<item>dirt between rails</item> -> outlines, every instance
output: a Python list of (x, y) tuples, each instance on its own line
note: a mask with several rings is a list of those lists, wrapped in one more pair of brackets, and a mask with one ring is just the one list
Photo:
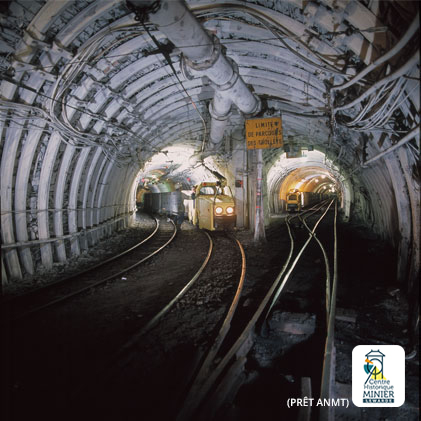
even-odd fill
[[(156, 334), (141, 340), (140, 345), (142, 352), (136, 351), (137, 357), (134, 362), (144, 371), (137, 370), (136, 380), (143, 383), (131, 402), (126, 399), (131, 389), (126, 387), (116, 391), (110, 396), (102, 386), (107, 384), (111, 390), (114, 382), (108, 383), (106, 378), (113, 372), (112, 367), (124, 364), (124, 358), (116, 359), (116, 353), (121, 346), (180, 291), (201, 265), (208, 251), (209, 243), (205, 234), (185, 222), (172, 244), (140, 268), (68, 302), (21, 321), (7, 320), (7, 310), (5, 316), (7, 331), (7, 375), (3, 377), (4, 399), (7, 404), (11, 420), (26, 420), (37, 414), (46, 419), (98, 419), (120, 419), (121, 411), (125, 412), (125, 408), (134, 409), (150, 408), (151, 394), (146, 394), (152, 387), (154, 377), (152, 367), (160, 373), (162, 382), (161, 361), (180, 350), (184, 364), (189, 364), (185, 350), (194, 351), (211, 335), (216, 324), (224, 314), (225, 302), (229, 303), (236, 286), (231, 280), (239, 277), (239, 272), (227, 270), (226, 260), (240, 260), (240, 253), (228, 238), (217, 236), (210, 268), (204, 272), (197, 282), (199, 286), (197, 291), (193, 289), (180, 301), (168, 317), (170, 323), (159, 325)], [(127, 377), (118, 374), (118, 380), (128, 386), (136, 369), (129, 365)], [(140, 223), (137, 236), (144, 237), (143, 228)], [(174, 368), (166, 365), (168, 378)], [(120, 251), (121, 240), (115, 250)], [(110, 249), (109, 242), (102, 247)]]
[[(188, 293), (153, 331), (134, 345), (129, 353), (115, 359), (116, 351), (155, 314), (156, 309), (167, 303), (182, 287), (186, 273), (194, 273), (207, 251), (208, 245), (203, 233), (185, 221), (173, 244), (166, 250), (144, 265), (138, 275), (131, 274), (116, 282), (112, 282), (62, 307), (48, 311), (23, 323), (6, 322), (3, 334), (7, 344), (3, 349), (3, 403), (4, 413), (16, 421), (41, 418), (45, 420), (174, 420), (193, 364), (201, 355), (227, 308), (221, 304), (235, 292), (229, 280), (238, 273), (226, 274), (227, 260), (239, 258), (229, 251), (228, 239), (220, 238), (226, 249), (213, 257), (217, 264), (199, 280), (197, 288)], [(246, 380), (233, 401), (223, 407), (217, 416), (218, 420), (296, 419), (298, 413), (285, 407), (288, 397), (300, 396), (300, 381), (302, 377), (317, 377), (321, 364), (320, 348), (323, 336), (317, 328), (314, 334), (295, 334), (280, 331), (275, 319), (285, 315), (305, 315), (305, 320), (319, 319), (321, 286), (306, 276), (321, 257), (320, 249), (310, 247), (305, 254), (305, 270), (292, 277), (274, 311), (274, 318), (264, 336), (257, 334), (255, 345), (249, 354), (244, 373)], [(336, 332), (338, 396), (350, 398), (352, 348), (359, 344), (397, 343), (409, 350), (407, 319), (408, 305), (404, 287), (396, 284), (394, 250), (358, 225), (340, 224), (338, 307), (355, 313), (355, 322), (338, 320)], [(244, 244), (247, 260), (247, 276), (239, 307), (250, 310), (263, 296), (282, 266), (289, 248), (289, 239), (281, 218), (276, 217), (266, 231), (268, 241), (256, 244), (250, 231), (238, 231), (234, 234)], [(418, 356), (406, 363), (406, 402), (402, 408), (390, 408), (337, 410), (335, 419), (353, 420), (418, 419), (418, 389), (419, 369)], [(131, 235), (137, 237), (152, 227), (147, 217), (139, 215), (137, 227), (102, 243), (91, 250), (92, 256), (103, 256), (107, 253), (119, 251)], [(60, 273), (79, 269), (76, 262), (60, 268)], [(318, 238), (330, 238), (330, 232), (321, 232)], [(35, 284), (54, 279), (53, 273)], [(324, 282), (324, 272), (315, 274)], [(32, 288), (29, 280), (24, 288)], [(20, 288), (11, 288), (13, 294)], [(318, 386), (312, 384), (315, 394)]]

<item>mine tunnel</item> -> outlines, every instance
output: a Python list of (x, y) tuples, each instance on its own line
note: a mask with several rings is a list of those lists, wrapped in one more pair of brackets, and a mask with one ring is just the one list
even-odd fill
[[(0, 2), (1, 245), (2, 283), (2, 419), (79, 419), (248, 420), (419, 419), (420, 109), (419, 2), (392, 0), (249, 0), (245, 1), (197, 0), (16, 0)], [(372, 382), (391, 380), (396, 392), (358, 389), (355, 356), (365, 346), (361, 363)], [(388, 365), (399, 367), (404, 379), (388, 373)]]

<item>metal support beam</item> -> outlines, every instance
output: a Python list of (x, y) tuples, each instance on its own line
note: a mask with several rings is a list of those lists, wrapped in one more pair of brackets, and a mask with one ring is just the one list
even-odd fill
[[(97, 222), (97, 213), (96, 209), (98, 206), (97, 193), (98, 195), (98, 188), (104, 167), (107, 162), (105, 155), (102, 155), (99, 161), (96, 166), (94, 175), (91, 181), (91, 185), (89, 194), (87, 214), (87, 227), (93, 227)], [(89, 236), (88, 241), (91, 245), (97, 243), (99, 237), (96, 232)]]
[[(73, 174), (71, 183), (70, 188), (69, 199), (68, 208), (69, 206), (68, 215), (69, 234), (78, 232), (77, 214), (78, 212), (76, 209), (78, 205), (78, 193), (81, 186), (81, 180), (83, 171), (86, 166), (87, 161), (91, 148), (84, 148), (81, 152), (78, 158), (76, 166)], [(80, 254), (80, 248), (78, 239), (73, 237), (70, 242), (71, 248), (71, 253), (75, 256)]]
[[(15, 236), (13, 226), (12, 206), (13, 200), (13, 186), (14, 166), (22, 130), (14, 128), (8, 128), (6, 134), (2, 155), (1, 166), (1, 236), (3, 244), (10, 244), (15, 242)], [(4, 254), (5, 265), (10, 278), (22, 279), (22, 273), (17, 252), (13, 249)]]
[[(42, 181), (39, 186), (37, 206), (38, 208), (38, 236), (40, 240), (47, 239), (50, 237), (49, 221), (49, 216), (48, 211), (50, 187), (51, 179), (57, 155), (61, 142), (61, 137), (58, 132), (54, 132), (49, 141), (44, 157), (41, 170), (40, 179)], [(52, 268), (53, 262), (53, 257), (51, 245), (49, 243), (40, 245), (41, 259), (43, 266), (48, 269)]]
[[(88, 212), (88, 205), (92, 206), (91, 202), (88, 203), (88, 197), (91, 193), (91, 201), (93, 200), (92, 197), (91, 184), (97, 169), (98, 162), (99, 162), (101, 158), (103, 163), (105, 158), (102, 152), (101, 148), (97, 147), (91, 159), (87, 164), (88, 171), (84, 179), (83, 185), (81, 189), (81, 195), (80, 199), (82, 204), (82, 210), (78, 218), (78, 227), (84, 230), (89, 226), (92, 226), (91, 218), (92, 218), (91, 214), (92, 210), (90, 209)], [(88, 249), (88, 241), (87, 237), (81, 237), (80, 244), (82, 249)]]
[[(61, 163), (56, 182), (54, 204), (56, 209), (61, 209), (54, 213), (54, 233), (56, 237), (60, 237), (64, 235), (63, 228), (63, 213), (62, 209), (63, 205), (65, 188), (71, 162), (76, 149), (74, 146), (68, 145), (61, 160)], [(66, 257), (65, 244), (63, 240), (56, 243), (56, 248), (57, 258), (59, 262), (66, 262)]]
[[(30, 173), (36, 149), (40, 138), (42, 134), (41, 130), (29, 132), (24, 145), (23, 145), (19, 161), (15, 184), (16, 185), (14, 198), (15, 202), (15, 215), (16, 235), (17, 241), (25, 242), (29, 240), (27, 221), (27, 198)], [(31, 252), (28, 248), (21, 248), (19, 252), (23, 267), (30, 274), (34, 274), (34, 265)], [(45, 127), (45, 123), (39, 122), (36, 123), (41, 127)]]

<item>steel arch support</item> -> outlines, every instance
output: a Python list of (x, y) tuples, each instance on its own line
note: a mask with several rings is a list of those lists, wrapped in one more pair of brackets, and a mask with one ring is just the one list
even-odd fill
[(410, 253), (409, 252), (411, 240), (412, 222), (410, 205), (408, 201), (408, 190), (399, 161), (395, 156), (385, 157), (385, 162), (388, 169), (393, 187), (398, 220), (398, 228), (399, 237), (397, 242), (398, 247), (397, 280), (400, 282), (404, 282), (407, 276), (408, 262)]
[[(96, 205), (94, 213), (94, 225), (100, 226), (105, 219), (106, 208), (107, 204), (104, 197), (104, 193), (107, 186), (110, 187), (109, 181), (110, 175), (113, 168), (114, 164), (113, 162), (109, 161), (105, 169), (102, 174), (102, 178), (99, 184), (99, 188), (98, 192)], [(96, 243), (102, 236), (103, 228), (95, 231), (94, 235)]]
[[(89, 168), (83, 184), (83, 189), (81, 199), (82, 204), (82, 208), (79, 217), (79, 226), (83, 229), (81, 230), (86, 230), (91, 219), (91, 215), (92, 209), (87, 209), (90, 203), (89, 198), (90, 200), (89, 193), (92, 191), (91, 186), (92, 181), (96, 173), (98, 163), (101, 157), (104, 159), (101, 148), (97, 147), (95, 151), (90, 162), (88, 161), (87, 167)], [(88, 235), (86, 234), (80, 238), (80, 244), (82, 249), (88, 249)]]
[[(50, 235), (49, 230), (49, 199), (51, 179), (54, 167), (54, 165), (61, 142), (61, 137), (58, 132), (54, 132), (50, 138), (44, 157), (41, 171), (40, 180), (42, 180), (39, 186), (38, 197), (38, 232), (40, 240), (49, 239)], [(53, 257), (51, 243), (40, 243), (41, 261), (45, 268), (50, 269), (53, 264)]]
[[(2, 153), (1, 166), (1, 233), (2, 243), (6, 245), (15, 243), (14, 224), (12, 211), (13, 177), (15, 161), (20, 138), (22, 133), (22, 129), (8, 128)], [(12, 249), (3, 251), (6, 268), (11, 279), (22, 279), (22, 273), (18, 255), (16, 249)]]
[[(63, 155), (61, 162), (59, 173), (57, 179), (55, 191), (55, 195), (54, 230), (55, 236), (59, 237), (63, 236), (63, 211), (64, 193), (66, 185), (66, 181), (69, 174), (69, 170), (76, 148), (68, 144)], [(59, 262), (66, 262), (65, 240), (58, 240), (55, 244), (57, 256)]]
[[(86, 164), (91, 148), (87, 147), (82, 150), (78, 158), (76, 166), (73, 175), (70, 188), (68, 208), (68, 216), (69, 234), (76, 234), (78, 231), (77, 217), (79, 205), (78, 202), (78, 194), (80, 187), (82, 174)], [(79, 255), (80, 251), (79, 240), (76, 235), (70, 239), (71, 253), (74, 256)]]
[[(28, 241), (27, 212), (27, 203), (28, 187), (31, 167), (34, 157), (42, 132), (41, 130), (30, 132), (27, 137), (25, 143), (22, 148), (21, 155), (19, 161), (16, 178), (15, 201), (15, 209), (16, 213), (15, 218), (17, 240), (24, 242)], [(22, 263), (26, 271), (30, 274), (34, 274), (34, 264), (30, 247), (22, 247), (19, 251)]]
[[(88, 201), (87, 212), (87, 227), (93, 228), (96, 224), (97, 209), (96, 208), (98, 201), (96, 199), (97, 195), (98, 187), (104, 167), (107, 162), (105, 155), (102, 155), (102, 159), (98, 161), (94, 176), (91, 181), (90, 196)], [(94, 245), (97, 241), (97, 231), (91, 231), (88, 236), (88, 243)]]
[[(125, 188), (125, 182), (124, 177), (121, 176), (123, 170), (119, 168), (114, 167), (110, 176), (110, 183), (107, 189), (104, 189), (103, 200), (103, 204), (100, 217), (101, 223), (111, 221), (115, 218), (116, 214), (116, 208), (121, 191)], [(101, 236), (106, 236), (110, 235), (116, 229), (111, 222), (110, 224), (104, 224), (103, 230), (101, 228)]]

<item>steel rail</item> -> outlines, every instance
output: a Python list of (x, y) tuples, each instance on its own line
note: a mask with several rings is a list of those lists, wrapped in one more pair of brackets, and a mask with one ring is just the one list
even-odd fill
[[(286, 270), (287, 269), (292, 257), (295, 245), (294, 240), (291, 229), (290, 223), (290, 219), (292, 219), (296, 217), (296, 215), (292, 216), (292, 217), (288, 216), (285, 220), (285, 221), (290, 239), (290, 248), (289, 253), (285, 262), (278, 277), (276, 278), (275, 283), (275, 288), (278, 286), (279, 282)], [(266, 323), (267, 318), (268, 318), (273, 306), (273, 303), (268, 309), (266, 313), (265, 318), (263, 323)]]
[(213, 247), (213, 242), (209, 234), (205, 231), (203, 231), (208, 238), (209, 242), (209, 247), (208, 252), (201, 266), (196, 273), (190, 280), (172, 300), (149, 321), (139, 332), (134, 334), (128, 342), (120, 348), (118, 354), (125, 352), (133, 346), (139, 339), (139, 338), (145, 334), (154, 327), (165, 314), (173, 307), (175, 303), (179, 301), (197, 280), (207, 265), (210, 259), (212, 253)]
[[(208, 237), (209, 243), (209, 247), (205, 258), (199, 269), (186, 285), (182, 288), (180, 292), (142, 328), (130, 336), (130, 339), (117, 349), (108, 359), (108, 367), (118, 367), (122, 368), (124, 364), (123, 360), (126, 355), (132, 356), (128, 352), (137, 345), (139, 340), (154, 327), (155, 327), (162, 318), (174, 305), (177, 302), (181, 299), (194, 284), (208, 264), (214, 248), (213, 246), (213, 242), (209, 234), (204, 230), (199, 230), (202, 232)], [(100, 368), (96, 373), (95, 377), (103, 379), (105, 381), (110, 376), (110, 372), (103, 368)], [(78, 394), (81, 395), (85, 393), (83, 389), (79, 389)]]
[(155, 227), (152, 233), (147, 237), (128, 249), (107, 259), (85, 269), (65, 277), (49, 283), (48, 284), (13, 297), (3, 300), (3, 302), (12, 302), (21, 299), (29, 297), (33, 295), (42, 291), (46, 291), (60, 284), (62, 284), (72, 279), (80, 276), (90, 272), (94, 270), (123, 256), (146, 242), (154, 236), (158, 230), (159, 226), (159, 222), (157, 218), (152, 218), (155, 219)]
[[(320, 395), (321, 399), (329, 398), (333, 394), (332, 385), (332, 379), (334, 383), (335, 373), (335, 369), (334, 365), (335, 361), (335, 347), (334, 342), (336, 307), (336, 301), (338, 278), (337, 251), (337, 201), (335, 201), (334, 233), (334, 248), (333, 271), (333, 279), (332, 292), (328, 325), (323, 364), (321, 386), (321, 390)], [(320, 413), (320, 421), (329, 420), (333, 420), (333, 414), (328, 407), (324, 408), (322, 406)]]
[[(329, 200), (324, 200), (321, 204), (301, 212), (296, 215), (288, 215), (285, 221), (290, 239), (290, 250), (286, 260), (282, 269), (276, 280), (276, 287), (279, 283), (281, 278), (288, 266), (292, 257), (294, 248), (295, 246), (293, 238), (289, 221), (292, 219), (297, 217), (300, 218), (302, 222), (305, 222), (301, 219), (304, 214), (306, 219), (307, 218), (321, 209)], [(275, 302), (273, 302), (267, 311), (263, 322), (263, 326), (265, 326), (267, 318), (268, 318)]]
[(312, 231), (308, 226), (305, 220), (299, 216), (300, 219), (305, 227), (308, 231), (310, 235), (314, 238), (319, 245), (323, 254), (325, 264), (326, 276), (326, 294), (325, 292), (326, 300), (326, 304), (325, 302), (326, 310), (327, 325), (329, 324), (330, 302), (331, 295), (330, 286), (330, 280), (331, 278), (330, 273), (329, 260), (326, 252), (321, 242), (318, 238), (315, 233), (312, 233)]
[(168, 240), (160, 247), (154, 251), (135, 263), (125, 268), (125, 269), (96, 282), (71, 293), (65, 295), (49, 302), (41, 306), (36, 307), (13, 318), (15, 320), (19, 320), (25, 318), (30, 315), (68, 300), (69, 299), (81, 294), (96, 287), (124, 274), (133, 269), (152, 257), (163, 249), (169, 244), (171, 243), (175, 236), (177, 231), (173, 221), (171, 220), (174, 230), (169, 240)]
[[(333, 202), (332, 200), (322, 215), (316, 223), (313, 229), (309, 235), (309, 237), (301, 249), (298, 253), (280, 285), (276, 291), (273, 298), (268, 310), (267, 315), (269, 314), (276, 302), (290, 276), (292, 272), (299, 260), (302, 254), (313, 237), (312, 237), (318, 225), (324, 217), (329, 209)], [(307, 217), (320, 210), (324, 205), (323, 203), (319, 208), (313, 209), (308, 210), (309, 214)], [(276, 283), (275, 289), (280, 282), (283, 272), (281, 272), (276, 279), (274, 283)]]
[(194, 411), (198, 400), (200, 401), (204, 397), (201, 391), (203, 385), (210, 374), (214, 360), (231, 326), (231, 322), (238, 304), (242, 291), (246, 273), (246, 257), (243, 247), (238, 239), (233, 238), (236, 242), (240, 250), (242, 261), (241, 273), (240, 278), (236, 292), (223, 323), (198, 372), (193, 383), (190, 387), (188, 394), (183, 407), (177, 417), (177, 420), (183, 420)]
[[(238, 338), (218, 364), (209, 371), (208, 376), (203, 383), (199, 386), (198, 390), (193, 399), (193, 397), (188, 400), (188, 404), (184, 405), (177, 417), (177, 421), (182, 421), (192, 419), (196, 412), (211, 389), (230, 361), (245, 343), (250, 336), (257, 322), (267, 305), (275, 290), (282, 275), (279, 274), (252, 317)], [(294, 261), (292, 266), (288, 272), (278, 290), (277, 298), (285, 285), (300, 256), (311, 240), (311, 234), (305, 244)], [(333, 199), (313, 228), (314, 231), (329, 209), (333, 202)]]

